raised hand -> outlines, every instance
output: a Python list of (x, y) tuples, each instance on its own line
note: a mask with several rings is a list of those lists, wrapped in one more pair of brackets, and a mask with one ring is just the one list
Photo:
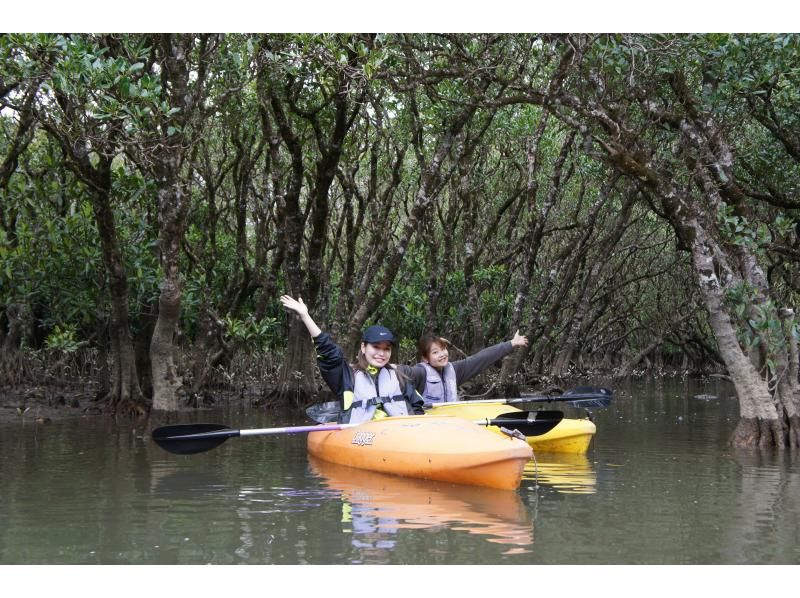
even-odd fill
[(300, 297), (296, 300), (288, 295), (283, 295), (279, 298), (284, 307), (297, 313), (299, 316), (308, 315), (308, 308)]
[(321, 330), (312, 319), (309, 313), (308, 308), (300, 297), (296, 300), (288, 295), (281, 295), (280, 300), (284, 307), (296, 313), (306, 327), (312, 338), (315, 338), (321, 334)]
[(515, 331), (514, 336), (511, 340), (512, 347), (528, 346), (528, 338), (525, 336), (519, 334), (519, 330)]

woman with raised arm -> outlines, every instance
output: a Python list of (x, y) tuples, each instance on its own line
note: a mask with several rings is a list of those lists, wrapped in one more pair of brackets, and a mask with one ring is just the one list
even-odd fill
[(319, 370), (327, 385), (342, 403), (342, 412), (338, 423), (359, 423), (383, 417), (422, 414), (422, 400), (404, 372), (390, 362), (396, 339), (393, 333), (383, 326), (370, 326), (363, 331), (357, 363), (352, 365), (347, 363), (342, 349), (312, 319), (302, 298), (294, 299), (286, 294), (279, 298), (284, 307), (297, 314), (306, 327), (315, 344)]
[[(418, 340), (418, 363), (412, 374), (416, 388), (423, 397), (426, 405), (436, 403), (458, 401), (458, 386), (482, 372), (490, 366), (512, 352), (515, 348), (528, 345), (528, 339), (516, 331), (512, 339), (484, 349), (462, 360), (449, 362), (449, 341), (432, 333), (425, 334)], [(420, 369), (424, 371), (423, 375), (418, 374)]]

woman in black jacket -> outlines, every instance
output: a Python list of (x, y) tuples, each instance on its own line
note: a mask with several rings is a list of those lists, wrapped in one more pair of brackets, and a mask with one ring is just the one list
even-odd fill
[(342, 414), (339, 418), (340, 423), (358, 423), (389, 416), (421, 414), (422, 399), (416, 392), (404, 371), (389, 362), (396, 342), (394, 334), (384, 326), (371, 326), (364, 330), (357, 363), (351, 366), (346, 360), (343, 351), (312, 319), (302, 298), (294, 299), (286, 294), (279, 298), (283, 306), (299, 315), (315, 343), (319, 370), (326, 383), (342, 404)]

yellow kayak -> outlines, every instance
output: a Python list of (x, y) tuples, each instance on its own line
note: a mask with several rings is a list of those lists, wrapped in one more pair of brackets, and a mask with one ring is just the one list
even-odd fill
[(322, 460), (359, 469), (417, 478), (511, 490), (518, 488), (527, 461), (532, 457), (533, 451), (524, 441), (491, 431), (466, 419), (444, 415), (394, 417), (370, 421), (355, 427), (332, 431), (313, 432), (308, 434), (307, 449), (312, 456)]
[[(554, 428), (545, 434), (525, 437), (532, 448), (538, 452), (585, 454), (596, 431), (596, 425), (588, 419), (569, 419), (565, 418)], [(432, 415), (449, 415), (471, 420), (486, 418), (492, 419), (503, 413), (521, 411), (515, 407), (499, 401), (495, 403), (483, 403), (471, 405), (467, 402), (441, 403), (433, 405), (427, 412)]]

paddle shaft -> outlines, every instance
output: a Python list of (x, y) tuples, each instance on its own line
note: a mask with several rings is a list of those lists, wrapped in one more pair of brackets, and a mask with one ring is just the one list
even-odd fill
[[(191, 424), (167, 426), (155, 429), (152, 433), (153, 440), (163, 449), (176, 454), (194, 454), (215, 448), (229, 438), (249, 436), (291, 434), (328, 431), (336, 431), (356, 427), (363, 424), (345, 423), (336, 424), (236, 430), (217, 424)], [(561, 412), (517, 412), (502, 414), (498, 418), (477, 420), (473, 423), (484, 426), (502, 426), (518, 430), (527, 436), (544, 434), (557, 425), (563, 416)]]
[(336, 424), (334, 425), (316, 425), (272, 428), (235, 430), (231, 429), (178, 435), (166, 436), (161, 438), (173, 440), (185, 438), (190, 439), (242, 437), (264, 435), (295, 434), (305, 433), (317, 431), (333, 431), (353, 427), (359, 424)]
[(450, 401), (442, 403), (437, 403), (434, 405), (469, 404), (507, 404), (512, 405), (526, 403), (539, 403), (562, 402), (575, 403), (579, 405), (584, 402), (601, 402), (610, 401), (610, 397), (604, 397), (593, 395), (582, 398), (578, 395), (563, 395), (552, 397), (543, 395), (537, 396), (503, 399), (468, 400), (462, 401)]
[(230, 438), (244, 436), (289, 434), (305, 433), (315, 431), (333, 431), (352, 427), (357, 424), (336, 424), (241, 430), (232, 429), (220, 424), (213, 424), (202, 423), (198, 424), (189, 424), (165, 426), (153, 430), (152, 435), (153, 440), (163, 449), (176, 454), (193, 454), (210, 450), (218, 446)]
[(447, 402), (443, 404), (507, 404), (512, 405), (530, 403), (540, 403), (565, 402), (571, 406), (587, 408), (592, 407), (606, 407), (610, 405), (613, 399), (613, 393), (610, 389), (584, 386), (569, 390), (562, 395), (555, 396), (541, 395), (532, 395), (524, 397), (505, 399), (493, 399), (458, 401)]

